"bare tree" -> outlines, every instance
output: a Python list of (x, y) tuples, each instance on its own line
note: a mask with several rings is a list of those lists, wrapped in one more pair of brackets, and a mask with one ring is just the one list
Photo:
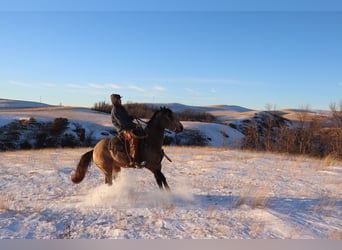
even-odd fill
[(332, 113), (332, 117), (334, 121), (335, 125), (335, 126), (340, 127), (342, 127), (342, 100), (340, 100), (339, 108), (338, 108), (336, 103), (331, 103), (330, 105), (330, 109)]
[(330, 108), (332, 113), (333, 123), (333, 127), (330, 131), (330, 136), (329, 145), (332, 150), (331, 154), (332, 153), (335, 154), (337, 157), (342, 158), (342, 100), (340, 100), (339, 108), (337, 108), (337, 104), (336, 103), (332, 103), (330, 104)]

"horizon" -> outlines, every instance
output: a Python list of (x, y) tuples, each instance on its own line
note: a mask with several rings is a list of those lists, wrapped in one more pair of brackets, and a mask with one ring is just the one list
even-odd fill
[(0, 66), (2, 70), (0, 77), (1, 99), (25, 100), (55, 105), (90, 107), (101, 101), (110, 102), (109, 94), (118, 93), (123, 96), (123, 103), (133, 102), (142, 103), (179, 103), (192, 106), (227, 105), (235, 105), (257, 110), (261, 110), (270, 105), (279, 109), (309, 107), (313, 109), (328, 110), (331, 103), (336, 103), (342, 100), (341, 50), (342, 38), (342, 11), (178, 11), (52, 11), (3, 11), (0, 16), (0, 33), (2, 37), (0, 44)]
[[(180, 105), (185, 107), (202, 108), (229, 108), (232, 112), (234, 108), (240, 108), (246, 110), (240, 112), (257, 111), (280, 111), (285, 110), (300, 111), (309, 111), (318, 112), (323, 111), (321, 112), (331, 111), (330, 107), (326, 109), (314, 109), (309, 106), (293, 107), (279, 108), (278, 106), (266, 105), (261, 109), (255, 109), (245, 106), (234, 104), (219, 104), (201, 105), (203, 106), (197, 105), (190, 105), (182, 103), (174, 102), (161, 102), (157, 103), (147, 102), (133, 102), (138, 104), (158, 105), (165, 106)], [(1, 98), (0, 96), (0, 109), (14, 109), (42, 107), (51, 107), (78, 108), (92, 109), (96, 105), (90, 106), (67, 105), (57, 104), (58, 105), (46, 103), (38, 101), (26, 100), (11, 99)], [(6, 106), (7, 102), (3, 102), (4, 100), (12, 102), (10, 106)], [(127, 102), (122, 105), (131, 104), (132, 102)], [(28, 106), (26, 106), (22, 103), (27, 103)], [(108, 101), (106, 104), (112, 105)], [(42, 106), (35, 106), (37, 105), (44, 105)]]

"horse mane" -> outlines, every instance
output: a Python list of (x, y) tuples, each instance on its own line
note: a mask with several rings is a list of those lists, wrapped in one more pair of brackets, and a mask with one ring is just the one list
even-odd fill
[(153, 115), (150, 119), (147, 124), (149, 125), (152, 121), (154, 121), (157, 115), (161, 112), (168, 111), (168, 112), (172, 112), (170, 109), (164, 106), (162, 107), (160, 107), (160, 109), (155, 111)]

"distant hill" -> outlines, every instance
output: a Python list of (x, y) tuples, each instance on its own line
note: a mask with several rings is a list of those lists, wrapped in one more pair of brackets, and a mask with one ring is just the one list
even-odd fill
[(26, 108), (30, 108), (47, 107), (51, 107), (51, 105), (46, 104), (39, 102), (35, 102), (18, 100), (14, 100), (4, 99), (0, 98), (0, 109), (11, 109)]
[(153, 107), (156, 107), (165, 106), (171, 109), (175, 112), (182, 112), (186, 110), (193, 110), (199, 112), (209, 112), (222, 111), (241, 112), (247, 112), (252, 111), (254, 110), (243, 107), (234, 105), (219, 105), (199, 106), (191, 106), (178, 103), (163, 103), (151, 104), (147, 103), (147, 105), (149, 105)]
[[(164, 144), (168, 145), (226, 147), (252, 149), (292, 153), (302, 153), (304, 148), (306, 154), (317, 155), (325, 155), (331, 153), (342, 155), (339, 151), (331, 151), (340, 148), (341, 138), (336, 135), (337, 130), (326, 112), (317, 111), (303, 112), (303, 110), (257, 111), (234, 105), (190, 106), (177, 103), (162, 103), (158, 104), (146, 103), (144, 104), (157, 108), (165, 106), (177, 113), (188, 112), (210, 113), (216, 119), (212, 121), (202, 120), (189, 120), (183, 119), (184, 130), (181, 134), (165, 133)], [(42, 103), (14, 100), (0, 99), (0, 151), (23, 149), (32, 149), (50, 147), (92, 147), (101, 139), (111, 137), (116, 134), (108, 113), (98, 112), (89, 108), (53, 106)], [(308, 125), (313, 121), (315, 126), (303, 126), (303, 120)], [(305, 143), (306, 148), (299, 147)]]

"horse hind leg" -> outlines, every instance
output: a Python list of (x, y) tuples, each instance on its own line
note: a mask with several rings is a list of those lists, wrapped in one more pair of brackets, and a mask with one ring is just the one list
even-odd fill
[(163, 173), (162, 174), (161, 170), (156, 170), (154, 173), (155, 178), (160, 189), (163, 189), (163, 185), (165, 189), (166, 190), (170, 190), (170, 188)]
[(106, 171), (105, 178), (105, 184), (108, 184), (110, 187), (113, 183), (113, 180), (117, 179), (119, 174), (121, 170), (120, 168), (114, 167), (113, 169), (108, 171), (107, 173)]
[(108, 184), (110, 187), (112, 184), (112, 169), (107, 167), (106, 166), (108, 165), (100, 164), (96, 166), (100, 167), (99, 168), (103, 173), (105, 177), (105, 184)]
[(110, 186), (114, 183), (113, 182), (112, 179), (113, 181), (112, 173), (109, 173), (105, 174), (105, 184), (106, 184)]
[(113, 167), (113, 178), (115, 181), (118, 177), (121, 170), (121, 168), (119, 167)]

